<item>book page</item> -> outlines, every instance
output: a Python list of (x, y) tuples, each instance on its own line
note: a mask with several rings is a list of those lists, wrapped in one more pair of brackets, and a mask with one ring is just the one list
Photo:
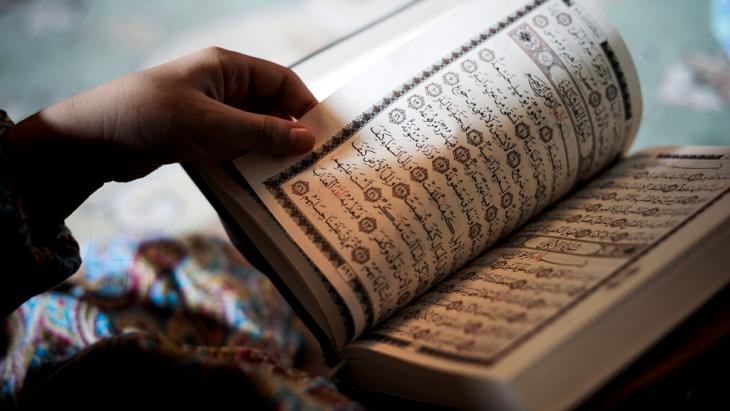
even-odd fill
[(252, 153), (236, 160), (236, 166), (277, 220), (339, 292), (352, 311), (358, 333), (386, 317), (473, 258), (619, 156), (633, 137), (642, 111), (635, 71), (622, 42), (589, 3), (558, 0), (534, 0), (517, 2), (484, 1), (470, 3), (327, 99), (302, 120), (314, 130), (319, 142), (312, 153), (295, 158), (275, 159)]
[[(600, 289), (610, 291), (619, 287), (641, 271), (652, 271), (648, 263), (637, 264), (646, 254), (667, 242), (680, 229), (688, 225), (721, 200), (727, 201), (730, 190), (730, 150), (668, 149), (660, 151), (640, 153), (624, 160), (508, 238), (504, 244), (484, 254), (390, 319), (364, 339), (396, 346), (407, 351), (471, 364), (492, 365), (527, 341), (534, 335)], [(664, 250), (658, 264), (667, 264), (683, 252), (681, 248), (695, 246), (688, 237), (680, 246)], [(730, 218), (730, 209), (726, 208), (707, 225), (695, 227), (700, 234), (709, 232)]]

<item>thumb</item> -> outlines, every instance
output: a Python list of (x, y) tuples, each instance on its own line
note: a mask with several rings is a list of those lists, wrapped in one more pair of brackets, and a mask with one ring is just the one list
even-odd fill
[(244, 111), (235, 108), (221, 103), (217, 103), (222, 115), (217, 122), (212, 143), (215, 152), (225, 153), (229, 155), (233, 152), (249, 149), (272, 155), (293, 155), (306, 153), (313, 147), (315, 140), (313, 133), (305, 126), (296, 122), (272, 116)]

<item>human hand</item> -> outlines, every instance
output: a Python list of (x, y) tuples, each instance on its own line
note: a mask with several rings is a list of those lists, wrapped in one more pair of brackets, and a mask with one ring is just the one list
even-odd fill
[[(90, 194), (107, 181), (126, 181), (143, 176), (163, 164), (183, 161), (220, 160), (234, 157), (249, 149), (276, 155), (302, 154), (313, 147), (314, 138), (310, 130), (294, 121), (316, 105), (316, 100), (297, 76), (288, 69), (273, 63), (218, 48), (210, 48), (157, 67), (129, 75), (99, 86), (51, 106), (21, 122), (6, 135), (5, 144), (18, 175), (24, 200), (28, 199), (33, 207), (42, 208), (47, 218), (65, 218)], [(48, 210), (49, 200), (54, 209)]]

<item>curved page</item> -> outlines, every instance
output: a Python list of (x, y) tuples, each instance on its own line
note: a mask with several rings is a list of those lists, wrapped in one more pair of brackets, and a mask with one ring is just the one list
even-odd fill
[(281, 225), (336, 288), (350, 308), (359, 334), (427, 290), (430, 286), (449, 275), (621, 155), (635, 134), (641, 110), (636, 74), (622, 41), (587, 4), (563, 0), (495, 1), (470, 2), (433, 28), (397, 51), (326, 100), (302, 119), (318, 136), (317, 146), (310, 154), (281, 160), (251, 153), (235, 161), (237, 167)]

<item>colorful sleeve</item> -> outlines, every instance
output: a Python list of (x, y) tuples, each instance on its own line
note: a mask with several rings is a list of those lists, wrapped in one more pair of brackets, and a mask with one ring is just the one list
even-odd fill
[(61, 223), (51, 226), (33, 223), (33, 216), (23, 212), (23, 200), (14, 189), (14, 175), (5, 145), (5, 136), (13, 125), (5, 111), (0, 110), (0, 244), (2, 244), (3, 265), (0, 276), (0, 319), (4, 318), (29, 298), (57, 285), (77, 270), (81, 262), (78, 245), (65, 225)]

